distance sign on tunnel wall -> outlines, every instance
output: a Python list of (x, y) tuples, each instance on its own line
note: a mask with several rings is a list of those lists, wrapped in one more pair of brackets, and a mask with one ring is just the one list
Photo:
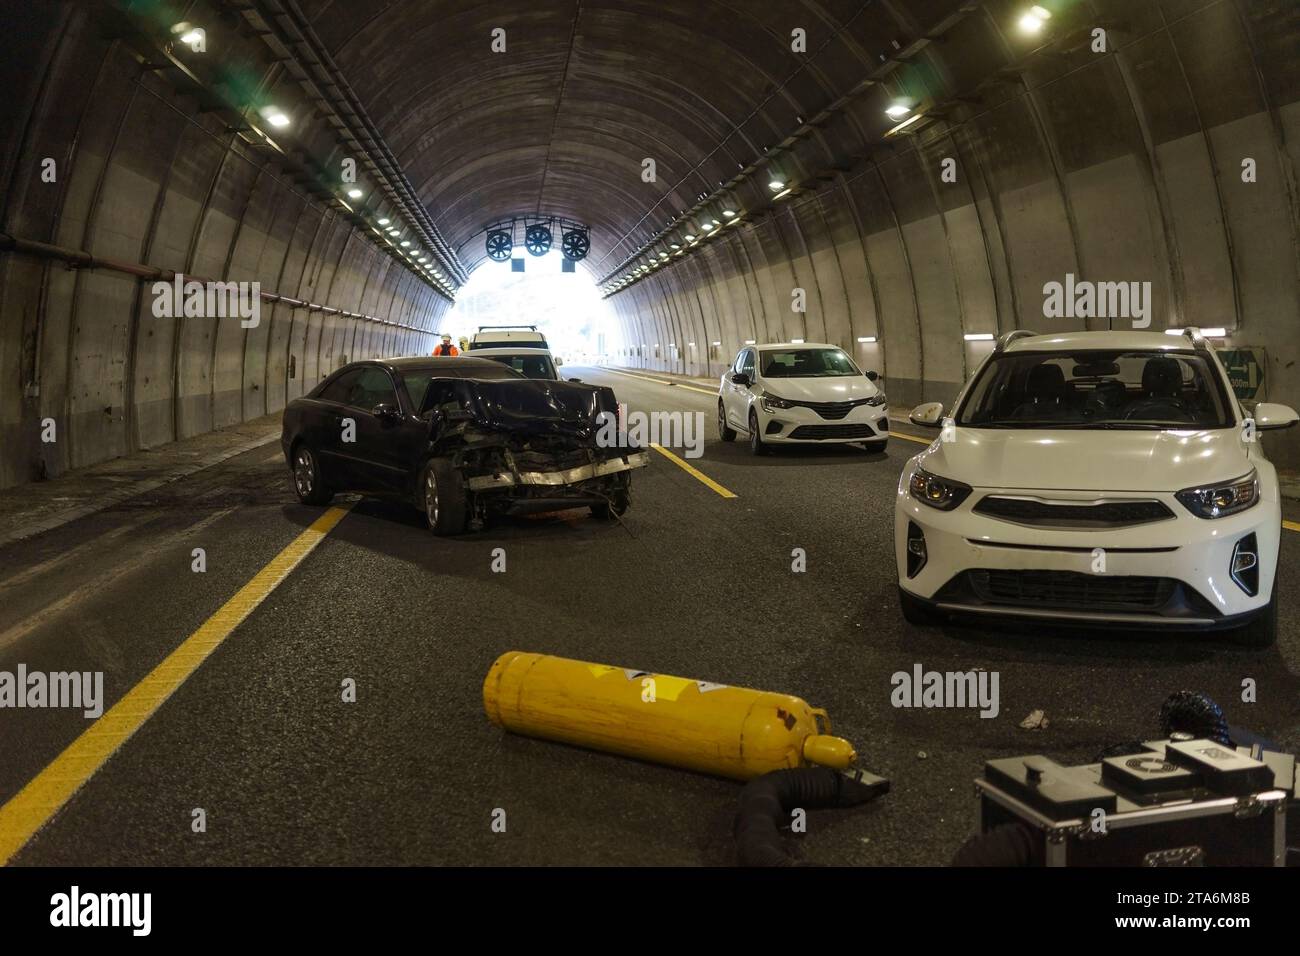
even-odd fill
[(1228, 374), (1232, 388), (1238, 399), (1251, 400), (1262, 397), (1265, 376), (1266, 356), (1266, 349), (1253, 347), (1218, 351), (1218, 355)]

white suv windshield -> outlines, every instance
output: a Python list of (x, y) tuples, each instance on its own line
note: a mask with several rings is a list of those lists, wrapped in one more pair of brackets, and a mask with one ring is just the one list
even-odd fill
[(1075, 352), (1023, 352), (997, 355), (986, 364), (957, 415), (958, 425), (991, 428), (1101, 428), (1172, 429), (1228, 427), (1232, 421), (1227, 396), (1206, 355), (1202, 352), (1150, 350), (1142, 351), (1092, 350)]
[(842, 350), (833, 348), (791, 348), (766, 350), (761, 351), (761, 375), (765, 378), (800, 378), (863, 375), (854, 363)]

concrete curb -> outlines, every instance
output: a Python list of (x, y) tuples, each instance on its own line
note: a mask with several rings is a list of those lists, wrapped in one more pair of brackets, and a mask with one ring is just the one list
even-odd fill
[[(279, 428), (270, 434), (212, 454), (200, 460), (179, 466), (174, 465), (160, 477), (133, 482), (118, 489), (107, 491), (97, 496), (93, 502), (72, 504), (52, 515), (48, 514), (21, 524), (12, 525), (0, 534), (0, 547), (35, 536), (104, 510), (112, 506), (147, 493), (172, 482), (189, 476), (275, 441), (279, 436)], [(69, 475), (54, 480), (77, 477)]]

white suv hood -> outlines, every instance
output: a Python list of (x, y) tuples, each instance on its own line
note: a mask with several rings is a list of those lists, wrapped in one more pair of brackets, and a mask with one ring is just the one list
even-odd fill
[(938, 442), (920, 456), (920, 465), (930, 472), (978, 487), (1029, 490), (1061, 490), (1167, 492), (1233, 479), (1249, 473), (1251, 466), (1237, 428), (1185, 431), (1009, 429), (957, 428), (954, 442)]
[(861, 400), (876, 396), (880, 390), (865, 376), (852, 375), (808, 378), (760, 378), (760, 384), (765, 392), (784, 399), (814, 402), (837, 402)]

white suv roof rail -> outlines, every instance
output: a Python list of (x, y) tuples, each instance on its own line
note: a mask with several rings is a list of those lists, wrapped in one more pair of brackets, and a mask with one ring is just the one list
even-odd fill
[(1190, 341), (1194, 348), (1205, 351), (1209, 351), (1209, 345), (1208, 341), (1201, 331), (1199, 327), (1185, 327), (1182, 331), (1182, 335)]
[(1021, 338), (1032, 337), (1040, 333), (1025, 329), (1016, 329), (1002, 335), (997, 341), (994, 348), (995, 353), (1003, 351), (1013, 342)]

